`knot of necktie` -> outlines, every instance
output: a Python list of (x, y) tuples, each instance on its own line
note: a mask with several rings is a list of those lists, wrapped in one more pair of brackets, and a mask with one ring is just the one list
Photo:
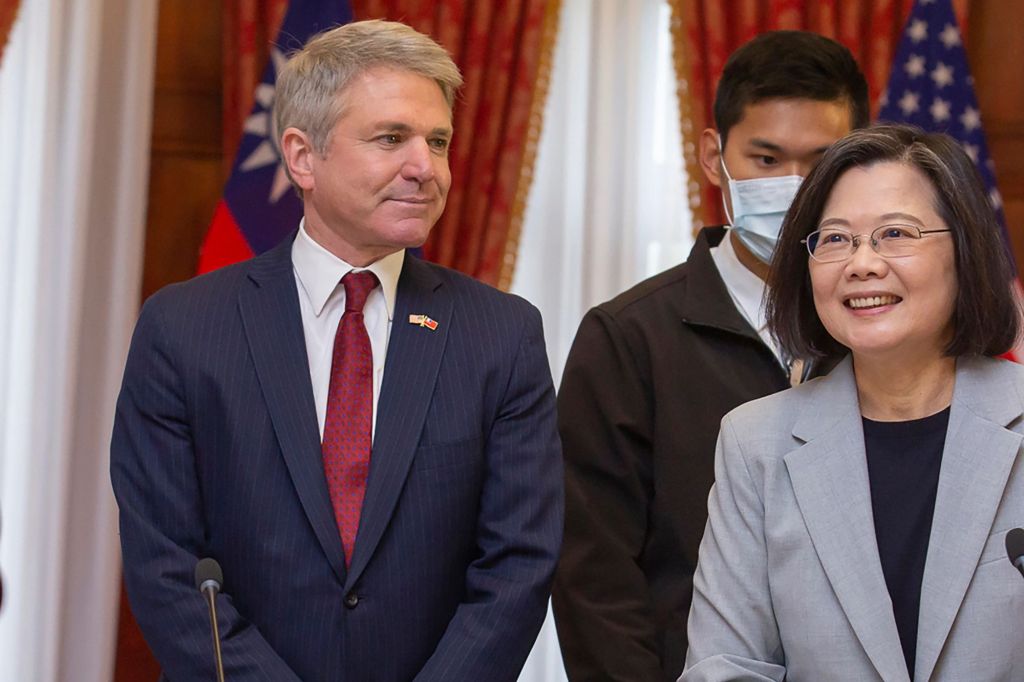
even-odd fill
[(346, 296), (345, 305), (345, 313), (362, 313), (366, 301), (369, 294), (378, 284), (378, 280), (375, 274), (368, 270), (359, 272), (351, 271), (342, 278), (341, 282), (344, 287)]

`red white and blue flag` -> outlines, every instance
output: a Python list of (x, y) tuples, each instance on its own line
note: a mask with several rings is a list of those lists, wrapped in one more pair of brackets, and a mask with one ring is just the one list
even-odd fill
[(253, 107), (244, 124), (243, 133), (230, 175), (201, 250), (198, 272), (203, 273), (247, 258), (272, 248), (297, 227), (303, 212), (301, 201), (291, 188), (272, 137), (271, 115), (277, 74), (291, 53), (300, 48), (314, 34), (352, 20), (352, 11), (348, 0), (291, 0), (274, 44), (261, 82), (256, 88)]

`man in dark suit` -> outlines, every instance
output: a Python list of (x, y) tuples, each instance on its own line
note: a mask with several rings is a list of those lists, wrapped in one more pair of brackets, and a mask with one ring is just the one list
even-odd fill
[(287, 173), (304, 200), (304, 219), (295, 237), (260, 257), (163, 290), (145, 304), (133, 339), (117, 410), (112, 443), (112, 479), (119, 506), (126, 586), (134, 613), (168, 680), (214, 679), (207, 611), (191, 577), (198, 558), (211, 555), (223, 566), (225, 585), (217, 600), (227, 680), (289, 681), (515, 680), (544, 618), (562, 527), (562, 476), (552, 388), (538, 312), (529, 303), (405, 254), (404, 248), (421, 245), (443, 209), (450, 182), (447, 152), (452, 133), (451, 106), (461, 77), (445, 51), (432, 40), (400, 24), (374, 21), (349, 24), (316, 37), (286, 65), (278, 79), (274, 116)]
[(586, 313), (567, 361), (559, 394), (559, 422), (566, 460), (566, 537), (554, 587), (553, 603), (559, 639), (570, 680), (633, 681), (675, 680), (683, 670), (687, 646), (686, 629), (698, 548), (707, 518), (707, 501), (713, 478), (715, 445), (721, 418), (735, 406), (789, 386), (789, 359), (779, 354), (766, 330), (760, 303), (775, 237), (798, 185), (832, 142), (868, 121), (867, 85), (849, 50), (830, 39), (804, 32), (784, 31), (762, 34), (736, 51), (726, 64), (715, 95), (715, 127), (702, 132), (699, 158), (707, 180), (721, 188), (731, 226), (702, 229), (687, 262), (653, 277)]

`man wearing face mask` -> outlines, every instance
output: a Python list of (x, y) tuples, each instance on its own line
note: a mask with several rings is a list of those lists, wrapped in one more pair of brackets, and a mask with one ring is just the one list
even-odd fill
[(719, 83), (714, 108), (715, 128), (702, 131), (699, 158), (707, 180), (721, 189), (729, 225), (702, 229), (686, 262), (645, 281), (586, 314), (568, 358), (559, 395), (559, 424), (566, 466), (566, 530), (553, 596), (559, 638), (569, 680), (674, 680), (682, 672), (686, 651), (686, 627), (698, 547), (707, 517), (707, 496), (713, 481), (714, 450), (721, 417), (740, 404), (780, 390), (821, 370), (810, 366), (791, 374), (791, 362), (778, 352), (766, 330), (761, 303), (766, 275), (781, 222), (802, 180), (833, 141), (869, 121), (866, 81), (848, 50), (830, 39), (804, 32), (784, 31), (762, 34), (736, 51), (728, 60)]

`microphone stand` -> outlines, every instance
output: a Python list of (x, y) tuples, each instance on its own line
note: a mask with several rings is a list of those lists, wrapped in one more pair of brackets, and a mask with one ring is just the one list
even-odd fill
[(217, 677), (217, 682), (224, 682), (224, 675), (218, 623), (216, 612), (215, 597), (220, 590), (223, 580), (222, 569), (214, 558), (205, 558), (197, 562), (195, 569), (195, 584), (202, 594), (207, 604), (211, 624)]
[(225, 682), (219, 634), (215, 603), (215, 597), (217, 590), (216, 582), (211, 580), (204, 583), (202, 589), (208, 608), (211, 621), (217, 678), (218, 682)]

